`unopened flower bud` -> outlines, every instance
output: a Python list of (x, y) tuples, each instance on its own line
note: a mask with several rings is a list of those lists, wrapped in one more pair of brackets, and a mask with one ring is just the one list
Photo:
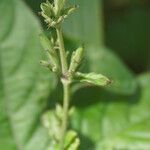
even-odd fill
[(84, 52), (83, 47), (79, 47), (76, 51), (73, 52), (70, 65), (69, 70), (70, 73), (74, 73), (78, 67), (82, 59), (83, 55), (83, 50)]

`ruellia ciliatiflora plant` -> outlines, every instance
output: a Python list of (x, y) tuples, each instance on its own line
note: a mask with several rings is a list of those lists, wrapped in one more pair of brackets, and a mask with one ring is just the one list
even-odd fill
[[(84, 54), (84, 50), (83, 46), (81, 46), (72, 52), (70, 59), (67, 58), (69, 56), (67, 51), (66, 51), (63, 38), (61, 25), (66, 18), (77, 9), (77, 6), (70, 6), (66, 5), (67, 0), (58, 0), (48, 1), (48, 0), (40, 5), (41, 9), (40, 15), (43, 17), (46, 24), (50, 33), (51, 37), (50, 39), (43, 33), (40, 34), (41, 43), (44, 49), (47, 56), (47, 60), (41, 61), (41, 64), (46, 67), (57, 76), (60, 80), (63, 86), (63, 105), (56, 104), (56, 108), (54, 111), (50, 111), (46, 112), (43, 116), (43, 125), (47, 128), (50, 138), (50, 150), (77, 150), (80, 143), (80, 140), (77, 132), (69, 128), (69, 119), (74, 110), (69, 106), (71, 99), (71, 84), (75, 81), (86, 83), (93, 85), (100, 86), (104, 86), (110, 83), (110, 80), (106, 77), (100, 74), (94, 72), (88, 73), (83, 73), (78, 71), (78, 68), (82, 60)], [(71, 60), (69, 62), (67, 60)]]

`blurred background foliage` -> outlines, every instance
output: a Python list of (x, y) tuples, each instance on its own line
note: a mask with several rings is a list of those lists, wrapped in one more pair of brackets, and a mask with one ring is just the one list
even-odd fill
[[(110, 86), (105, 88), (93, 87), (88, 87), (84, 85), (73, 85), (73, 98), (71, 104), (78, 107), (71, 121), (71, 127), (78, 131), (81, 141), (80, 150), (95, 150), (133, 150), (137, 149), (142, 150), (150, 150), (150, 75), (149, 71), (150, 67), (150, 42), (149, 38), (150, 32), (150, 0), (68, 0), (69, 3), (75, 4), (79, 4), (79, 8), (63, 25), (63, 29), (65, 37), (66, 49), (70, 51), (74, 50), (77, 46), (83, 43), (85, 44), (85, 56), (81, 69), (85, 72), (92, 71), (103, 74), (109, 77), (114, 82)], [(0, 147), (4, 150), (47, 150), (49, 146), (49, 139), (45, 130), (41, 124), (41, 115), (48, 109), (53, 109), (56, 103), (61, 102), (62, 95), (60, 83), (55, 79), (53, 75), (39, 65), (39, 60), (44, 57), (41, 47), (39, 43), (38, 34), (43, 31), (48, 32), (38, 13), (40, 4), (44, 0), (1, 0), (0, 3), (0, 64)]]

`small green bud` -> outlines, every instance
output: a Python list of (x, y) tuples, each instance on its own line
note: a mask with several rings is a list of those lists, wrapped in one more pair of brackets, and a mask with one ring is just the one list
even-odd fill
[(43, 15), (44, 19), (46, 15), (47, 17), (51, 17), (52, 13), (52, 9), (47, 3), (43, 3), (40, 5), (42, 12), (45, 16), (44, 17)]
[(52, 71), (54, 72), (58, 72), (59, 68), (58, 66), (58, 62), (57, 57), (54, 55), (55, 54), (50, 51), (47, 51), (47, 55), (49, 60), (52, 67)]
[(79, 47), (76, 51), (73, 52), (71, 59), (70, 68), (69, 66), (69, 71), (70, 73), (74, 73), (78, 67), (82, 59), (83, 55), (83, 51), (84, 51), (83, 47)]
[(75, 131), (71, 130), (69, 130), (66, 135), (65, 140), (65, 149), (70, 150), (77, 150), (80, 143), (78, 136), (77, 138), (77, 133)]
[(49, 62), (42, 60), (41, 59), (40, 63), (42, 66), (47, 68), (51, 70), (52, 70), (51, 65)]
[(54, 0), (55, 12), (56, 17), (58, 14), (59, 16), (59, 14), (64, 6), (66, 1), (67, 0)]
[(46, 0), (46, 4), (52, 8), (52, 4), (48, 1), (50, 0)]
[(78, 77), (79, 79), (78, 80), (81, 82), (85, 82), (93, 85), (100, 86), (104, 86), (110, 84), (111, 82), (108, 78), (101, 74), (91, 73), (86, 74), (78, 72), (76, 74), (77, 79)]
[(72, 143), (68, 149), (69, 150), (78, 150), (79, 144), (80, 146), (80, 142), (79, 138), (76, 138), (73, 143)]
[(57, 72), (59, 69), (58, 60), (57, 55), (54, 49), (53, 50), (53, 46), (51, 42), (44, 34), (40, 34), (39, 37), (40, 35), (40, 39), (41, 43), (47, 54), (49, 61), (51, 65), (51, 67), (53, 72)]

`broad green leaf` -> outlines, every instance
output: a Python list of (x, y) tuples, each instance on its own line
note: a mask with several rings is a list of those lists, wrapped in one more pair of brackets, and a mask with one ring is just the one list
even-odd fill
[[(91, 105), (88, 107), (78, 107), (78, 111), (74, 114), (74, 118), (72, 121), (72, 125), (77, 131), (81, 133), (81, 149), (97, 150), (104, 149), (102, 150), (125, 149), (132, 150), (139, 149), (146, 150), (150, 149), (150, 112), (149, 114), (150, 107), (150, 103), (149, 99), (150, 95), (149, 90), (150, 92), (150, 73), (142, 75), (138, 78), (139, 86), (140, 84), (140, 90), (136, 95), (128, 97), (114, 96), (106, 97), (109, 93), (105, 91), (106, 95), (104, 94), (97, 99), (97, 104)], [(81, 97), (81, 93), (79, 92), (77, 97), (79, 101), (84, 101), (83, 97)], [(90, 98), (90, 92), (86, 90), (85, 97)], [(84, 138), (82, 140), (82, 136), (83, 136), (90, 140), (89, 144)], [(92, 101), (98, 97), (96, 97), (91, 100)], [(104, 93), (104, 91), (101, 92)]]
[[(0, 2), (1, 18), (2, 20), (0, 22), (0, 29), (1, 27), (0, 36), (0, 41), (2, 41), (7, 35), (11, 30), (12, 26), (11, 24), (12, 24), (14, 20), (13, 21), (14, 15), (14, 11), (15, 11), (13, 6), (13, 2), (11, 1), (6, 0), (8, 1), (4, 2), (6, 1), (2, 1)], [(8, 4), (9, 2), (9, 5), (6, 5), (6, 3)], [(11, 14), (8, 12), (12, 12)]]
[(47, 99), (54, 86), (54, 82), (52, 82), (52, 77), (49, 72), (44, 69), (39, 65), (39, 61), (41, 57), (42, 53), (42, 49), (39, 43), (38, 34), (41, 30), (39, 23), (30, 11), (26, 6), (21, 0), (1, 0), (0, 3), (0, 21), (1, 19), (0, 26), (1, 27), (0, 34), (0, 149), (7, 150), (16, 150), (20, 149), (25, 150), (45, 150), (49, 142), (46, 132), (40, 124), (40, 117), (45, 107)]

